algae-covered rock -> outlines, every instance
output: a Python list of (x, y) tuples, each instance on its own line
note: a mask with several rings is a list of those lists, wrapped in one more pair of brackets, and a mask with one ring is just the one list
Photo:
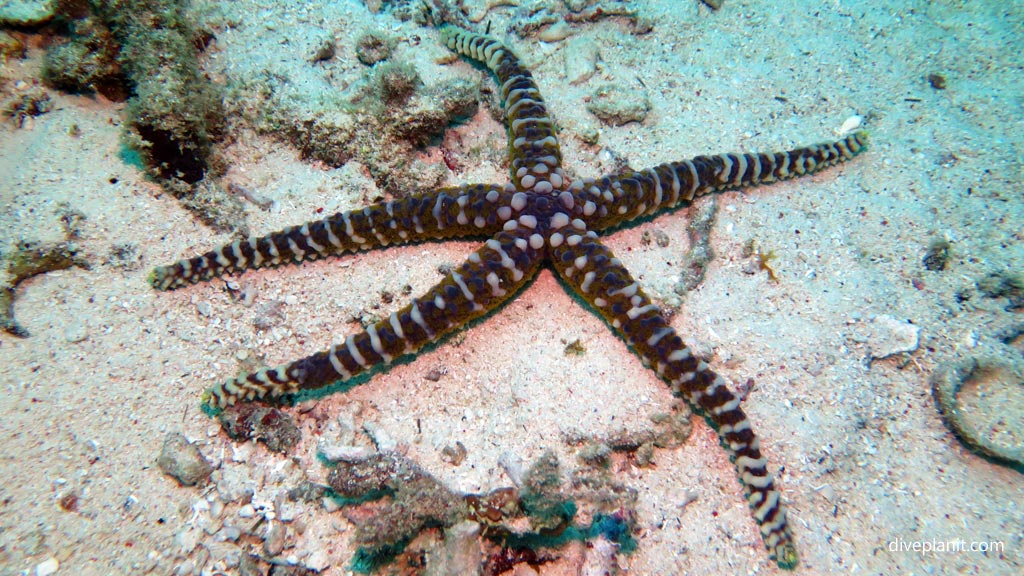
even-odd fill
[(182, 486), (191, 486), (205, 482), (209, 478), (213, 468), (195, 444), (189, 442), (183, 435), (176, 433), (169, 433), (166, 437), (158, 461), (158, 465), (163, 472), (177, 480)]
[(197, 53), (205, 38), (195, 27), (186, 11), (187, 2), (179, 0), (85, 0), (60, 4), (61, 16), (67, 23), (67, 41), (55, 44), (47, 53), (43, 75), (52, 86), (74, 92), (95, 91), (117, 101), (128, 97), (126, 142), (138, 152), (151, 175), (209, 224), (221, 230), (239, 229), (242, 216), (239, 202), (206, 180), (215, 170), (211, 161), (212, 144), (220, 135), (224, 115), (219, 88), (200, 72)]
[(32, 26), (42, 24), (52, 19), (55, 13), (55, 8), (58, 0), (3, 0), (0, 4), (0, 26), (10, 27), (15, 26)]
[(124, 101), (128, 95), (128, 88), (118, 60), (120, 48), (110, 29), (101, 21), (95, 18), (84, 18), (70, 22), (68, 31), (69, 38), (66, 42), (56, 44), (48, 49), (44, 59), (43, 78), (50, 86), (69, 92), (97, 92), (114, 101)]

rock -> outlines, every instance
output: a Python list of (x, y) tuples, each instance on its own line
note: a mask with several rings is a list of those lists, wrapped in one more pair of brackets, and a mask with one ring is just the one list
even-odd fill
[(912, 352), (918, 348), (920, 328), (908, 322), (898, 320), (888, 315), (880, 315), (873, 320), (869, 326), (870, 333), (867, 338), (867, 342), (872, 359), (882, 359), (899, 353)]
[(428, 561), (426, 575), (431, 576), (441, 576), (449, 574), (455, 574), (472, 576), (481, 574), (481, 555), (479, 539), (481, 528), (479, 523), (467, 520), (453, 526), (445, 531), (443, 545), (437, 550), (433, 551), (432, 558)]
[(650, 109), (650, 103), (645, 91), (641, 89), (629, 89), (619, 84), (605, 84), (597, 89), (591, 96), (591, 100), (587, 105), (587, 110), (599, 118), (603, 122), (614, 126), (618, 126), (633, 122), (642, 122), (645, 118)]
[(174, 478), (183, 486), (191, 486), (207, 480), (212, 472), (213, 468), (195, 444), (190, 443), (183, 435), (176, 433), (169, 433), (166, 438), (160, 455), (158, 459), (158, 465), (164, 473)]
[(242, 533), (241, 529), (239, 527), (231, 525), (225, 525), (219, 533), (219, 535), (222, 541), (235, 542), (241, 537)]
[(599, 56), (599, 50), (593, 39), (586, 37), (578, 37), (568, 40), (564, 52), (564, 62), (565, 74), (570, 84), (579, 84), (591, 78), (596, 73), (596, 66)]

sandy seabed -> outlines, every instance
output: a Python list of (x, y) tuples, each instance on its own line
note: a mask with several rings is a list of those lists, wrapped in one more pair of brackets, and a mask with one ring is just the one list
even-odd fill
[[(606, 241), (654, 298), (680, 308), (671, 323), (732, 384), (755, 383), (744, 405), (760, 437), (787, 503), (801, 559), (797, 574), (1019, 574), (1024, 572), (1024, 475), (969, 453), (941, 422), (928, 377), (945, 363), (993, 355), (1019, 367), (1022, 342), (999, 337), (1023, 322), (1004, 297), (987, 297), (977, 284), (989, 274), (1024, 269), (1022, 9), (1014, 2), (727, 1), (716, 13), (695, 2), (634, 3), (655, 27), (639, 36), (616, 18), (578, 25), (564, 42), (505, 38), (530, 67), (560, 128), (565, 167), (576, 177), (602, 174), (614, 152), (637, 169), (701, 154), (782, 149), (833, 139), (847, 120), (857, 115), (871, 135), (871, 149), (851, 162), (812, 177), (720, 195), (711, 241), (715, 256), (700, 287), (681, 298), (673, 292), (687, 248), (685, 208), (612, 235)], [(250, 356), (272, 366), (323, 349), (354, 330), (365, 311), (383, 315), (404, 305), (404, 295), (385, 303), (381, 293), (422, 292), (439, 279), (437, 267), (459, 263), (476, 244), (455, 242), (400, 247), (242, 275), (235, 280), (257, 295), (246, 307), (215, 281), (172, 292), (155, 292), (146, 281), (150, 269), (231, 241), (202, 224), (122, 157), (123, 105), (51, 91), (55, 109), (22, 125), (0, 125), (0, 249), (8, 253), (18, 240), (59, 241), (67, 208), (85, 215), (78, 249), (93, 265), (38, 276), (19, 287), (16, 316), (32, 337), (0, 336), (0, 472), (0, 574), (34, 574), (40, 564), (62, 574), (211, 573), (241, 546), (218, 536), (226, 526), (248, 525), (250, 512), (265, 515), (296, 476), (322, 481), (327, 471), (315, 451), (339, 418), (389, 439), (455, 491), (482, 492), (511, 483), (498, 460), (509, 453), (526, 463), (553, 449), (568, 469), (577, 465), (569, 437), (599, 438), (643, 426), (672, 403), (668, 390), (595, 316), (578, 305), (547, 270), (508, 306), (470, 329), (348, 392), (317, 401), (317, 420), (294, 408), (305, 440), (287, 457), (231, 441), (198, 406), (201, 390), (236, 373)], [(616, 559), (622, 574), (774, 574), (728, 459), (711, 429), (699, 421), (685, 446), (655, 452), (653, 466), (616, 469), (618, 480), (639, 491), (638, 548)], [(420, 42), (402, 53), (424, 77), (480, 74), (463, 61), (447, 64), (436, 31), (369, 11), (360, 2), (243, 1), (224, 5), (234, 26), (219, 33), (203, 64), (213, 78), (240, 86), (242, 76), (285, 69), (293, 86), (363, 73), (352, 52), (355, 36), (369, 26)], [(243, 184), (276, 203), (275, 211), (248, 205), (247, 226), (257, 235), (360, 205), (375, 192), (356, 159), (337, 170), (303, 161), (295, 149), (272, 135), (257, 135), (240, 121), (221, 153), (232, 162), (225, 179)], [(307, 505), (289, 526), (282, 558), (345, 575), (353, 553), (350, 523), (338, 513)], [(996, 379), (974, 392), (978, 418), (1010, 444), (1022, 442), (1020, 382)], [(168, 432), (193, 439), (217, 469), (208, 488), (182, 488), (155, 465)], [(643, 123), (603, 126), (583, 105), (598, 85), (608, 82), (646, 92), (652, 107)], [(565, 47), (575, 36), (595, 42), (601, 55), (594, 78), (573, 86), (566, 81)], [(503, 128), (483, 111), (456, 132), (503, 157)], [(880, 316), (920, 331), (915, 351), (869, 361), (888, 338)], [(506, 181), (505, 165), (487, 161), (450, 174), (449, 183)], [(26, 59), (4, 63), (6, 87), (37, 77), (41, 53), (33, 48)], [(254, 489), (250, 509), (231, 501), (212, 518), (209, 508), (227, 484)], [(932, 239), (949, 241), (952, 254), (944, 271), (927, 271), (921, 262)], [(751, 240), (768, 252), (778, 281), (751, 267), (742, 249)], [(323, 35), (336, 39), (335, 62), (315, 67), (308, 56)], [(985, 543), (988, 551), (915, 552), (916, 543)], [(468, 453), (459, 467), (445, 461), (441, 448), (459, 441)], [(541, 574), (576, 573), (567, 558), (535, 568)], [(257, 329), (253, 320), (270, 306), (280, 315), (271, 328)], [(496, 6), (491, 30), (501, 30), (514, 9)], [(644, 231), (668, 236), (668, 246), (643, 241)], [(568, 357), (564, 347), (578, 339), (586, 353)], [(587, 145), (579, 135), (597, 129), (598, 145)], [(935, 73), (946, 78), (943, 90), (927, 79)], [(125, 246), (139, 257), (124, 266)], [(435, 147), (421, 157), (442, 162)]]

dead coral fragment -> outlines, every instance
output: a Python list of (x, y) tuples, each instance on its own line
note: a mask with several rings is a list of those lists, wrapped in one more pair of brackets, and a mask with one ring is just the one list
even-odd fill
[[(1024, 415), (1024, 370), (995, 359), (971, 357), (961, 362), (946, 364), (939, 367), (930, 379), (937, 405), (947, 426), (968, 448), (981, 455), (1024, 472)], [(979, 400), (973, 409), (965, 407), (959, 396), (970, 388), (986, 388), (984, 395), (978, 390), (977, 397), (988, 396), (987, 411)], [(979, 422), (980, 418), (989, 421), (985, 423)], [(1001, 398), (1006, 401), (991, 400)]]
[(371, 66), (379, 62), (390, 58), (396, 42), (393, 38), (377, 31), (367, 30), (356, 40), (356, 55), (358, 60), (365, 65)]
[(356, 524), (355, 542), (361, 547), (353, 563), (353, 568), (360, 571), (373, 569), (389, 561), (418, 533), (429, 527), (451, 527), (469, 516), (469, 507), (463, 499), (446, 488), (438, 481), (415, 464), (395, 452), (381, 452), (360, 461), (341, 464), (329, 474), (328, 483), (338, 495), (351, 500), (370, 500), (386, 495), (389, 499), (383, 502), (368, 504), (358, 509), (346, 511), (346, 516)]
[(935, 238), (930, 243), (922, 262), (925, 268), (930, 271), (941, 271), (945, 269), (950, 256), (950, 250), (951, 246), (949, 242), (942, 238)]
[(0, 284), (0, 329), (19, 337), (29, 337), (29, 332), (18, 324), (14, 317), (14, 306), (18, 285), (22, 282), (38, 275), (53, 271), (65, 270), (76, 266), (86, 269), (90, 268), (90, 264), (78, 254), (78, 249), (73, 242), (64, 242), (45, 244), (23, 240), (19, 242), (14, 252), (6, 256), (7, 264), (8, 281)]
[(37, 117), (50, 111), (53, 107), (53, 103), (47, 91), (40, 86), (33, 85), (19, 91), (13, 96), (4, 101), (0, 109), (5, 117), (11, 118), (18, 128), (26, 127), (29, 118)]
[(541, 533), (559, 533), (567, 527), (576, 513), (576, 505), (567, 499), (561, 488), (562, 484), (559, 461), (553, 452), (545, 452), (526, 473), (521, 491), (521, 506), (529, 518), (533, 528)]
[(711, 231), (716, 220), (718, 203), (717, 199), (709, 198), (690, 207), (690, 221), (687, 227), (687, 231), (690, 247), (685, 256), (681, 266), (680, 280), (672, 289), (677, 294), (682, 296), (697, 288), (703, 281), (708, 266), (715, 256), (710, 240)]
[(234, 440), (254, 440), (263, 442), (269, 450), (284, 453), (296, 445), (301, 439), (301, 434), (293, 417), (276, 408), (250, 403), (240, 403), (225, 409), (218, 417), (226, 433)]

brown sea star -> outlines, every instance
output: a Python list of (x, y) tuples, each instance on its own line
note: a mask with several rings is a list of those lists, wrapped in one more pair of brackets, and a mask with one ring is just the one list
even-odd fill
[(486, 237), (485, 244), (429, 291), (389, 317), (323, 352), (274, 368), (268, 368), (215, 385), (205, 392), (203, 400), (216, 409), (241, 401), (272, 398), (327, 386), (411, 353), (490, 312), (515, 295), (546, 264), (579, 296), (592, 306), (665, 382), (713, 425), (733, 462), (768, 551), (781, 567), (794, 567), (798, 559), (783, 505), (751, 425), (736, 396), (706, 362), (694, 356), (619, 260), (599, 240), (598, 233), (644, 216), (690, 204), (697, 196), (809, 174), (851, 158), (866, 147), (866, 135), (860, 131), (838, 141), (771, 154), (723, 154), (664, 164), (645, 170), (571, 182), (563, 171), (556, 129), (531, 75), (511, 51), (492, 38), (448, 26), (440, 33), (451, 50), (484, 63), (497, 78), (508, 130), (511, 184), (464, 185), (379, 203), (245, 241), (237, 241), (204, 254), (153, 270), (152, 283), (158, 289), (173, 289), (226, 274), (398, 244), (454, 238)]

